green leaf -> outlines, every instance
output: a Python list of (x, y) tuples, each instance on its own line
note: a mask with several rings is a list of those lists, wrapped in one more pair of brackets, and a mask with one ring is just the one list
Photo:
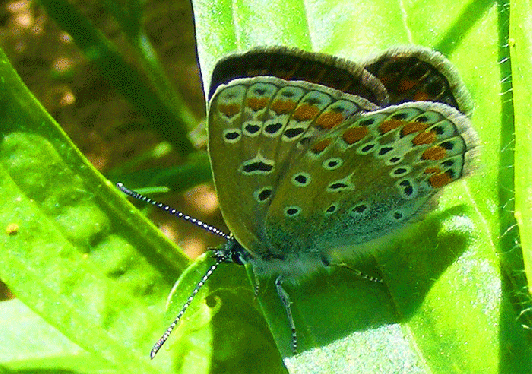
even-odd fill
[[(530, 164), (529, 95), (530, 68), (529, 1), (514, 3), (434, 1), (426, 2), (288, 1), (201, 1), (194, 1), (202, 75), (207, 84), (216, 60), (229, 53), (261, 45), (291, 45), (357, 60), (394, 44), (419, 44), (440, 50), (457, 66), (473, 96), (476, 106), (472, 121), (482, 141), (476, 173), (466, 181), (453, 184), (443, 195), (438, 209), (399, 238), (382, 247), (373, 258), (353, 266), (369, 274), (381, 273), (385, 285), (369, 283), (346, 268), (315, 278), (300, 287), (288, 287), (303, 353), (285, 361), (291, 372), (490, 372), (527, 373), (531, 371), (530, 333), (520, 325), (530, 326), (528, 293), (523, 279), (522, 248), (530, 257)], [(285, 313), (271, 282), (261, 284), (259, 300), (276, 343), (254, 307), (253, 290), (240, 267), (222, 266), (199, 294), (154, 362), (149, 360), (148, 352), (213, 261), (205, 255), (183, 273), (167, 313), (165, 303), (174, 281), (189, 263), (104, 179), (83, 158), (20, 82), (4, 55), (0, 53), (0, 204), (0, 276), (26, 305), (82, 349), (104, 369), (119, 372), (255, 372), (274, 373), (283, 371), (277, 349), (290, 358), (290, 333)], [(13, 370), (35, 370), (35, 350), (25, 349), (18, 358), (6, 357), (0, 365)], [(54, 368), (75, 368), (70, 349), (64, 349)], [(57, 347), (56, 335), (48, 341)], [(91, 370), (79, 364), (80, 373)], [(27, 344), (25, 340), (10, 349)]]
[[(530, 1), (511, 1), (510, 24), (510, 36), (509, 43), (512, 68), (513, 97), (515, 121), (515, 169), (516, 173), (515, 182), (515, 215), (520, 231), (527, 279), (532, 279), (532, 205), (531, 195), (532, 177), (530, 171), (532, 167), (532, 131), (530, 131), (530, 119), (532, 115), (532, 95), (529, 89), (532, 83), (532, 66), (530, 62), (532, 58), (532, 16), (530, 12), (532, 5)], [(532, 292), (529, 285), (528, 293)]]
[(84, 372), (98, 372), (109, 369), (108, 363), (88, 353), (70, 341), (58, 331), (45, 322), (42, 318), (33, 312), (19, 300), (0, 301), (0, 328), (2, 332), (2, 338), (0, 342), (0, 362), (7, 363), (10, 369), (14, 371), (18, 370), (23, 371), (29, 367), (52, 370), (60, 367), (64, 370), (70, 370), (75, 371), (80, 368), (84, 368)]
[[(531, 372), (532, 366), (529, 331), (520, 325), (530, 326), (530, 298), (526, 292), (521, 243), (530, 254), (529, 228), (530, 202), (524, 199), (530, 195), (530, 130), (527, 124), (529, 112), (522, 113), (522, 128), (514, 128), (513, 119), (514, 113), (511, 75), (513, 66), (508, 47), (509, 3), (485, 1), (422, 1), (401, 2), (321, 1), (306, 3), (291, 1), (216, 1), (194, 0), (199, 57), (204, 84), (207, 88), (215, 62), (230, 53), (268, 45), (285, 45), (329, 53), (354, 60), (360, 59), (396, 44), (416, 44), (434, 48), (445, 54), (457, 68), (471, 92), (475, 103), (473, 123), (481, 139), (477, 170), (472, 177), (447, 188), (440, 200), (438, 209), (412, 228), (399, 239), (388, 243), (376, 253), (376, 263), (383, 275), (386, 286), (372, 285), (340, 270), (331, 275), (318, 277), (303, 285), (289, 290), (295, 312), (295, 322), (304, 348), (317, 347), (285, 361), (291, 372), (483, 372)], [(286, 316), (271, 284), (260, 296), (262, 307), (283, 357), (290, 357), (290, 332)], [(520, 40), (514, 46), (529, 52), (528, 24), (530, 3), (520, 3), (516, 19)], [(520, 61), (523, 80), (530, 76), (529, 54), (525, 54)], [(520, 203), (518, 210), (523, 229), (514, 218), (514, 202)], [(523, 145), (522, 154), (515, 152), (516, 136)], [(520, 172), (512, 167), (518, 159), (524, 164)], [(529, 111), (530, 100), (525, 96), (522, 104)], [(522, 96), (529, 86), (524, 80)]]
[(0, 185), (2, 210), (0, 217), (0, 227), (17, 226), (17, 231), (2, 231), (0, 238), (0, 275), (16, 295), (49, 323), (100, 360), (107, 360), (110, 368), (126, 371), (161, 372), (170, 359), (150, 362), (147, 355), (152, 341), (159, 335), (157, 325), (145, 321), (160, 321), (164, 312), (164, 299), (173, 282), (176, 273), (187, 266), (187, 260), (181, 255), (142, 216), (130, 214), (131, 206), (91, 167), (27, 90), (9, 64), (2, 51), (0, 55), (1, 99)]

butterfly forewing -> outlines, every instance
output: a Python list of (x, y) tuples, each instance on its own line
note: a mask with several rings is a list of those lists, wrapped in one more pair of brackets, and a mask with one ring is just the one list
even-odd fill
[[(233, 234), (244, 247), (259, 251), (261, 247), (268, 246), (269, 240), (264, 230), (268, 208), (278, 192), (278, 185), (284, 180), (286, 170), (290, 168), (294, 160), (300, 157), (316, 137), (331, 131), (335, 126), (360, 113), (376, 109), (375, 105), (364, 99), (322, 86), (306, 82), (290, 82), (273, 77), (259, 77), (255, 78), (234, 80), (230, 84), (220, 87), (211, 102), (209, 113), (209, 136), (210, 152), (216, 185), (224, 217)], [(248, 205), (230, 203), (234, 195), (249, 201)]]

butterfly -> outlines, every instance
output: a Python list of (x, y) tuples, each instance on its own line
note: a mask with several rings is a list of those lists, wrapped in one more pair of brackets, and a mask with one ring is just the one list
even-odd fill
[[(200, 222), (201, 226), (227, 239), (226, 244), (212, 251), (216, 262), (202, 279), (175, 320), (152, 350), (152, 358), (164, 343), (200, 288), (220, 263), (227, 262), (251, 266), (257, 282), (274, 278), (275, 288), (284, 308), (292, 335), (292, 351), (298, 351), (298, 334), (292, 311), (292, 301), (284, 285), (298, 285), (325, 269), (331, 268), (348, 258), (370, 254), (373, 241), (401, 229), (433, 208), (435, 196), (443, 187), (469, 174), (478, 141), (469, 119), (472, 108), (468, 92), (451, 63), (438, 52), (418, 46), (404, 46), (390, 49), (358, 63), (327, 55), (283, 47), (259, 48), (226, 57), (215, 65), (208, 93), (208, 122), (209, 152), (215, 185), (222, 213), (232, 235), (228, 235)], [(135, 193), (122, 187), (130, 195)]]

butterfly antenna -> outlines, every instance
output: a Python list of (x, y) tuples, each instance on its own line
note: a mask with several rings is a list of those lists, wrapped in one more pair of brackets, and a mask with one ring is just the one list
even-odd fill
[(122, 192), (134, 198), (145, 202), (150, 204), (183, 220), (191, 223), (207, 231), (224, 238), (228, 240), (231, 236), (227, 234), (218, 229), (199, 220), (174, 209), (167, 205), (152, 199), (127, 188), (120, 182), (115, 185), (122, 191)]
[(154, 345), (150, 353), (151, 360), (153, 359), (157, 353), (165, 343), (185, 312), (192, 302), (196, 295), (220, 264), (226, 260), (222, 257), (217, 257), (216, 263), (209, 268), (202, 278), (197, 284), (193, 291), (174, 320), (161, 337)]

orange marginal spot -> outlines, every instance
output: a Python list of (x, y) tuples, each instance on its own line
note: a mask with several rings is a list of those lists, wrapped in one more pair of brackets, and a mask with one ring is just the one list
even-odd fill
[(361, 126), (352, 128), (346, 130), (342, 135), (343, 140), (348, 144), (351, 145), (363, 139), (369, 132), (368, 128), (363, 126)]
[(404, 92), (408, 91), (414, 87), (419, 84), (419, 81), (406, 79), (402, 79), (399, 83), (397, 88), (398, 92)]
[(319, 108), (314, 105), (311, 105), (304, 103), (300, 105), (299, 105), (295, 111), (293, 115), (293, 119), (297, 121), (305, 121), (310, 120), (316, 117), (319, 113)]
[(401, 131), (401, 136), (403, 137), (413, 133), (417, 133), (426, 130), (428, 126), (427, 124), (416, 122), (408, 122), (403, 128)]
[(412, 139), (412, 143), (415, 145), (430, 144), (437, 140), (437, 136), (434, 132), (428, 131), (430, 132), (424, 132), (420, 133), (417, 135)]
[(425, 169), (424, 173), (427, 174), (434, 174), (441, 173), (441, 169), (438, 167), (429, 167)]
[(379, 130), (381, 134), (385, 134), (399, 127), (403, 126), (409, 122), (393, 119), (390, 120), (387, 120), (383, 122), (379, 125)]
[(316, 121), (316, 125), (324, 129), (330, 129), (334, 127), (343, 122), (344, 118), (342, 114), (342, 113), (335, 112), (329, 111), (330, 112), (323, 113), (320, 115)]
[(325, 139), (323, 140), (318, 142), (314, 144), (310, 147), (311, 152), (312, 152), (315, 154), (319, 154), (325, 150), (330, 144), (331, 143), (331, 139)]
[(272, 103), (270, 108), (278, 115), (286, 114), (291, 112), (295, 107), (296, 106), (296, 102), (292, 100), (277, 100)]
[(425, 160), (439, 160), (445, 157), (446, 155), (446, 149), (440, 146), (434, 146), (429, 148), (424, 151), (421, 158)]
[(252, 98), (247, 98), (246, 103), (246, 105), (255, 111), (265, 108), (268, 104), (270, 100), (269, 98), (254, 98), (250, 97)]
[(235, 103), (231, 104), (219, 104), (218, 107), (219, 112), (220, 112), (227, 117), (231, 118), (232, 117), (239, 113), (240, 113), (241, 109), (239, 104), (233, 104)]
[(423, 91), (417, 91), (413, 97), (413, 100), (416, 101), (426, 101), (430, 100), (431, 97), (425, 92)]
[(442, 173), (433, 175), (429, 178), (429, 182), (431, 186), (435, 188), (439, 188), (444, 186), (452, 182), (452, 179), (450, 175), (446, 172)]

